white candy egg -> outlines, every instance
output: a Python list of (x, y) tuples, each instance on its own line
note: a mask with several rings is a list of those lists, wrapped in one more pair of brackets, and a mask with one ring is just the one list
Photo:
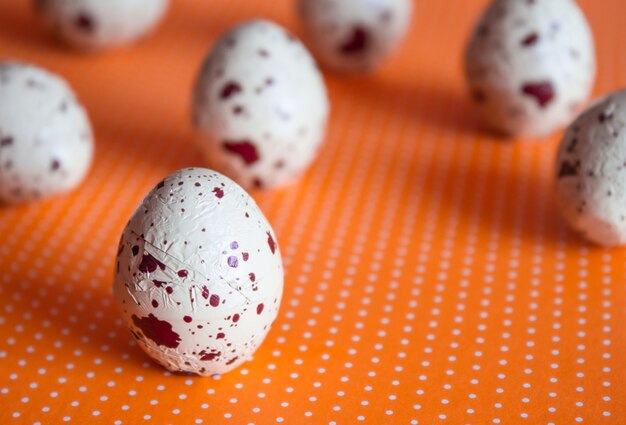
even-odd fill
[(311, 55), (301, 43), (281, 27), (268, 21), (259, 20), (244, 23), (227, 32), (215, 44), (200, 70), (193, 97), (193, 114), (199, 143), (210, 166), (224, 173), (246, 188), (271, 187), (288, 183), (303, 173), (313, 160), (324, 137), (329, 108), (326, 90), (322, 77)]
[(168, 0), (36, 0), (36, 6), (52, 29), (66, 41), (81, 48), (98, 49), (113, 47), (130, 43), (141, 37), (153, 29), (163, 17), (168, 7)]
[(556, 193), (563, 215), (571, 226), (591, 241), (604, 246), (626, 245), (626, 89), (609, 95), (592, 106), (570, 125), (560, 145), (557, 160)]
[(12, 204), (26, 202), (66, 192), (76, 187), (84, 178), (91, 164), (94, 146), (91, 127), (86, 113), (69, 86), (62, 78), (38, 67), (22, 63), (5, 61), (0, 63), (0, 203)]
[(298, 0), (298, 10), (306, 32), (306, 40), (320, 61), (328, 67), (343, 71), (369, 71), (379, 65), (393, 50), (406, 34), (411, 18), (413, 0)]
[(596, 64), (592, 33), (582, 12), (574, 0), (495, 0), (486, 10), (480, 19), (472, 36), (466, 52), (465, 63), (468, 84), (483, 122), (488, 127), (506, 135), (533, 138), (546, 136), (570, 122), (585, 103), (592, 89), (595, 76)]
[(221, 374), (231, 370), (250, 359), (264, 339), (277, 315), (283, 290), (283, 270), (281, 256), (272, 228), (252, 198), (238, 185), (224, 176), (209, 169), (187, 168), (169, 175), (150, 192), (128, 222), (120, 241), (114, 285), (114, 294), (124, 317), (139, 345), (147, 354), (169, 370), (190, 372), (202, 375)]

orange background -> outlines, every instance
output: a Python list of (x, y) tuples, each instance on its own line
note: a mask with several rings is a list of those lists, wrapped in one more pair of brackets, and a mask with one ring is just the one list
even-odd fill
[[(559, 135), (539, 143), (504, 143), (479, 130), (464, 92), (460, 62), (463, 44), (485, 0), (416, 1), (412, 30), (398, 53), (373, 76), (326, 75), (333, 111), (327, 139), (319, 159), (300, 182), (284, 190), (253, 193), (277, 233), (286, 266), (286, 286), (280, 317), (253, 361), (217, 379), (170, 375), (143, 355), (120, 320), (110, 292), (116, 245), (125, 222), (147, 191), (163, 176), (181, 167), (203, 165), (192, 139), (189, 116), (190, 86), (205, 52), (220, 33), (241, 20), (259, 16), (270, 18), (299, 33), (292, 1), (242, 0), (236, 1), (174, 0), (169, 16), (154, 35), (131, 47), (100, 54), (78, 54), (54, 42), (33, 15), (27, 0), (0, 1), (0, 56), (37, 63), (68, 78), (91, 114), (97, 140), (97, 159), (85, 183), (72, 194), (32, 205), (0, 209), (0, 421), (4, 423), (115, 423), (264, 423), (532, 424), (623, 424), (626, 418), (624, 303), (626, 298), (624, 249), (605, 250), (589, 245), (570, 232), (558, 215), (552, 193), (554, 154)], [(626, 9), (623, 0), (580, 0), (596, 34), (599, 68), (596, 95), (624, 86), (626, 79)]]

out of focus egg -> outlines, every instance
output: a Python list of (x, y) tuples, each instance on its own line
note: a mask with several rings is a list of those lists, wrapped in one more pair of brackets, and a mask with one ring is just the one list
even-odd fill
[(124, 318), (141, 348), (156, 361), (171, 371), (182, 371), (205, 375), (226, 373), (250, 359), (264, 339), (277, 315), (283, 290), (283, 270), (281, 256), (272, 228), (252, 198), (238, 185), (224, 176), (209, 169), (187, 168), (169, 175), (150, 192), (128, 222), (120, 241), (114, 285), (114, 293)]
[(306, 33), (306, 42), (313, 50), (316, 56), (324, 65), (337, 70), (359, 72), (373, 70), (394, 50), (406, 34), (411, 18), (413, 0), (298, 0), (298, 11)]
[(620, 90), (610, 94), (590, 107), (569, 126), (558, 151), (556, 177), (556, 193), (563, 216), (570, 225), (587, 239), (604, 246), (626, 245), (626, 90)]
[(92, 132), (87, 114), (67, 82), (58, 76), (36, 66), (15, 62), (0, 62), (0, 202), (9, 204), (27, 202), (63, 193), (73, 189), (81, 183), (90, 168), (94, 147)]
[(93, 49), (109, 48), (131, 43), (148, 33), (157, 25), (164, 15), (168, 6), (168, 0), (34, 0), (37, 8), (54, 32), (67, 42), (80, 48)]
[(472, 34), (465, 56), (465, 64), (468, 84), (481, 118), (486, 127), (507, 135), (534, 138), (548, 135), (568, 123), (585, 104), (593, 86), (596, 68), (596, 62), (592, 33), (583, 13), (574, 0), (494, 0), (485, 11)]
[(324, 137), (329, 108), (326, 90), (322, 77), (312, 57), (303, 45), (283, 28), (268, 21), (258, 20), (241, 24), (224, 34), (215, 44), (199, 72), (193, 98), (193, 113), (199, 144), (209, 165), (232, 178), (246, 188), (273, 187), (291, 182), (305, 171), (313, 160)]

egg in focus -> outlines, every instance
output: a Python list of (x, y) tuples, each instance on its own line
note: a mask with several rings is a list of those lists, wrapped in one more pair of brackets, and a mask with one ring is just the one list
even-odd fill
[(264, 339), (277, 315), (283, 291), (283, 269), (280, 251), (272, 228), (252, 198), (237, 184), (219, 173), (203, 168), (187, 168), (169, 175), (150, 192), (128, 222), (119, 245), (113, 289), (120, 310), (138, 344), (150, 357), (169, 370), (194, 373), (203, 376), (225, 373), (248, 361)]

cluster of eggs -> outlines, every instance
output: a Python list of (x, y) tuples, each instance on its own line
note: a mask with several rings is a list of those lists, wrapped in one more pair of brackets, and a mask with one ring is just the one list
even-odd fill
[(626, 245), (626, 168), (624, 161), (626, 150), (626, 91), (617, 91), (598, 101), (573, 120), (584, 106), (592, 90), (596, 71), (596, 62), (592, 32), (582, 12), (573, 0), (495, 0), (482, 15), (472, 35), (466, 51), (465, 66), (468, 83), (476, 108), (485, 126), (509, 136), (533, 138), (545, 136), (570, 123), (558, 149), (556, 176), (556, 196), (563, 216), (571, 226), (589, 240), (604, 246)]
[[(278, 313), (283, 287), (283, 265), (273, 229), (245, 189), (282, 186), (302, 174), (315, 158), (325, 135), (330, 106), (323, 78), (313, 56), (301, 42), (284, 28), (262, 19), (236, 25), (217, 40), (199, 70), (192, 96), (193, 124), (208, 165), (219, 171), (200, 168), (181, 169), (160, 181), (132, 215), (122, 235), (117, 256), (114, 293), (124, 317), (141, 348), (167, 369), (207, 375), (225, 373), (249, 359), (267, 334)], [(586, 101), (592, 89), (596, 68), (593, 38), (584, 16), (573, 0), (494, 0), (480, 19), (466, 49), (465, 66), (469, 88), (484, 125), (508, 136), (537, 137), (548, 135), (569, 122)], [(18, 203), (65, 192), (77, 186), (88, 172), (95, 146), (88, 116), (66, 81), (42, 69), (16, 62), (0, 63), (0, 203)], [(557, 193), (566, 219), (591, 239), (605, 245), (626, 243), (626, 190), (621, 177), (626, 140), (626, 92), (619, 92), (597, 103), (569, 127), (558, 156)], [(394, 50), (408, 29), (412, 8), (412, 0), (297, 0), (297, 9), (314, 55), (326, 67), (345, 72), (361, 72), (375, 69)], [(167, 12), (168, 0), (37, 0), (36, 7), (57, 36), (80, 49), (97, 50), (129, 43), (149, 32)]]
[[(218, 171), (202, 168), (187, 168), (171, 174), (156, 185), (133, 214), (123, 232), (118, 249), (113, 290), (123, 316), (139, 345), (147, 354), (168, 369), (206, 375), (225, 373), (250, 359), (267, 334), (278, 313), (283, 289), (283, 267), (279, 248), (272, 227), (244, 188), (268, 188), (287, 184), (302, 174), (314, 159), (324, 138), (329, 112), (329, 101), (323, 77), (312, 55), (297, 38), (279, 25), (261, 19), (236, 25), (217, 40), (200, 68), (192, 95), (193, 123), (207, 164)], [(93, 134), (87, 113), (67, 83), (60, 77), (38, 67), (19, 62), (7, 61), (0, 63), (0, 203), (8, 204), (22, 203), (63, 193), (75, 188), (83, 180), (91, 164), (94, 148)], [(297, 4), (317, 54), (326, 66), (341, 70), (366, 71), (378, 65), (393, 49), (407, 30), (411, 0), (305, 1)], [(35, 7), (57, 38), (82, 51), (99, 51), (134, 42), (154, 28), (167, 11), (168, 0), (36, 0)]]

